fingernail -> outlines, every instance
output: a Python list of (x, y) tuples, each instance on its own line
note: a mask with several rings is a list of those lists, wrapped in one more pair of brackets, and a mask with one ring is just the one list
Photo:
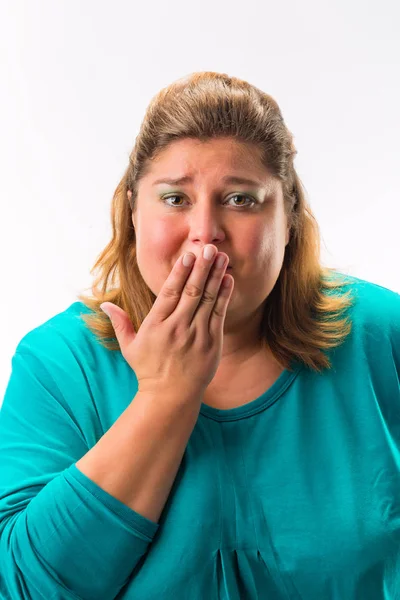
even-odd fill
[(186, 253), (183, 258), (183, 265), (187, 267), (191, 266), (194, 262), (194, 260), (195, 258), (193, 254)]
[(100, 308), (110, 319), (111, 320), (110, 312), (108, 307), (106, 307), (102, 304), (101, 306), (100, 304)]
[(203, 257), (208, 260), (210, 260), (214, 257), (215, 253), (215, 249), (213, 246), (209, 245), (208, 245), (204, 247), (203, 253)]

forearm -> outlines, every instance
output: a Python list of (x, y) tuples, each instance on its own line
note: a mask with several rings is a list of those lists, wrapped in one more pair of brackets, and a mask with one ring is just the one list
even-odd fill
[(160, 395), (138, 392), (129, 406), (101, 438), (76, 464), (77, 468), (104, 490), (141, 515), (154, 522), (158, 522), (172, 487), (188, 441), (198, 418), (202, 397), (176, 400), (169, 394)]

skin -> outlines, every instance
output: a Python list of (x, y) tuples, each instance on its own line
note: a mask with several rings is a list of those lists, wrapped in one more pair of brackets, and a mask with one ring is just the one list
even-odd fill
[[(278, 375), (282, 370), (273, 357), (265, 342), (261, 343), (257, 338), (263, 311), (264, 302), (274, 287), (282, 267), (286, 245), (289, 241), (289, 228), (284, 209), (282, 189), (280, 181), (272, 177), (261, 162), (257, 148), (230, 138), (220, 138), (204, 142), (194, 139), (184, 139), (173, 142), (152, 162), (150, 171), (140, 180), (135, 212), (131, 216), (136, 233), (138, 266), (147, 285), (157, 296), (179, 257), (187, 251), (199, 256), (205, 244), (212, 244), (229, 256), (233, 269), (228, 271), (234, 278), (235, 282), (224, 325), (223, 351), (219, 367), (211, 385), (216, 389), (226, 389), (226, 383), (237, 381), (239, 365), (242, 376), (247, 364), (247, 377), (252, 371), (256, 375), (261, 361), (270, 365), (270, 376)], [(193, 183), (175, 186), (164, 184), (153, 185), (157, 179), (176, 177), (192, 175)], [(226, 175), (241, 176), (257, 180), (259, 185), (223, 184), (220, 180)], [(169, 199), (161, 199), (169, 194)], [(250, 202), (254, 198), (257, 204)]]

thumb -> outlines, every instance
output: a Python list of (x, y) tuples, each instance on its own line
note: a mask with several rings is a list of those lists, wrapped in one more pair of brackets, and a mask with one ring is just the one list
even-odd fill
[(135, 339), (136, 335), (134, 328), (126, 312), (119, 307), (109, 302), (105, 302), (100, 305), (101, 310), (107, 314), (111, 322), (122, 352), (125, 347)]

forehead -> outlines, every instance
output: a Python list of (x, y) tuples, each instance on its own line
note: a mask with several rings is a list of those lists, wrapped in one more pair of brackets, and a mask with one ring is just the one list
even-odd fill
[(252, 173), (264, 179), (269, 174), (261, 160), (261, 149), (252, 144), (238, 141), (231, 138), (214, 139), (205, 141), (188, 138), (172, 142), (157, 155), (151, 162), (148, 173), (152, 179), (160, 175), (172, 174), (177, 175), (190, 174), (194, 176), (200, 172), (224, 169)]

